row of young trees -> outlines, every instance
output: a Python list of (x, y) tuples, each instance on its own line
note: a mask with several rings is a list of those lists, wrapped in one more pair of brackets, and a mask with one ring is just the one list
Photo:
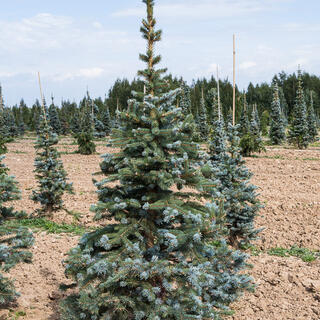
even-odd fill
[[(274, 76), (272, 87), (272, 97), (270, 112), (266, 109), (261, 115), (261, 110), (257, 104), (249, 105), (247, 101), (248, 96), (244, 93), (239, 95), (237, 111), (240, 127), (242, 154), (249, 155), (253, 152), (259, 152), (263, 150), (261, 135), (269, 136), (272, 144), (282, 144), (288, 137), (288, 142), (300, 148), (305, 148), (310, 142), (314, 142), (317, 136), (319, 124), (319, 119), (315, 110), (314, 97), (318, 97), (315, 92), (303, 89), (303, 74), (298, 70), (296, 100), (292, 111), (288, 120), (288, 106), (282, 88), (278, 86), (279, 80)], [(119, 121), (118, 112), (122, 109), (120, 99), (116, 99), (116, 112), (109, 112), (113, 109), (107, 105), (113, 101), (114, 90), (119, 95), (123, 89), (126, 98), (130, 97), (129, 89), (143, 87), (142, 82), (134, 80), (131, 86), (126, 80), (124, 87), (120, 86), (121, 82), (117, 83), (109, 93), (109, 98), (103, 102), (99, 99), (91, 99), (88, 92), (78, 107), (75, 103), (63, 102), (61, 109), (56, 106), (53, 99), (48, 109), (48, 119), (53, 130), (57, 135), (72, 134), (78, 138), (79, 152), (83, 154), (91, 154), (95, 152), (93, 138), (101, 138), (109, 134), (112, 127), (119, 127)], [(197, 85), (192, 89), (184, 81), (170, 78), (164, 78), (164, 83), (168, 89), (180, 85), (182, 91), (176, 96), (175, 104), (181, 107), (185, 114), (193, 114), (197, 124), (194, 136), (198, 141), (205, 141), (213, 128), (213, 123), (217, 120), (218, 110), (221, 118), (230, 120), (231, 110), (226, 114), (222, 99), (216, 88), (212, 88), (205, 93), (205, 81), (201, 90), (201, 97), (194, 115), (194, 110), (192, 92), (197, 93)], [(38, 101), (31, 111), (24, 105), (17, 110), (4, 107), (2, 93), (0, 89), (0, 133), (8, 139), (24, 134), (25, 130), (34, 128), (39, 131), (41, 112), (41, 107)], [(29, 112), (33, 115), (31, 123), (26, 124), (24, 119), (30, 119), (23, 114)], [(288, 126), (288, 136), (286, 133)]]
[[(161, 31), (155, 29), (156, 22), (153, 15), (154, 0), (143, 0), (147, 9), (147, 18), (142, 21), (141, 33), (147, 44), (147, 52), (139, 57), (147, 64), (146, 68), (138, 73), (144, 80), (145, 91), (135, 92), (126, 109), (119, 113), (118, 124), (112, 131), (110, 143), (119, 152), (103, 155), (100, 174), (106, 176), (100, 181), (95, 181), (99, 202), (92, 208), (96, 220), (106, 219), (109, 223), (82, 237), (77, 247), (71, 250), (65, 262), (67, 275), (74, 279), (77, 290), (61, 303), (61, 319), (74, 320), (180, 319), (218, 319), (231, 312), (230, 306), (244, 291), (253, 289), (253, 281), (247, 274), (247, 256), (241, 249), (255, 239), (260, 231), (254, 227), (254, 220), (261, 206), (257, 198), (256, 187), (250, 184), (251, 175), (241, 156), (238, 128), (229, 122), (226, 130), (220, 109), (209, 133), (210, 141), (208, 151), (202, 151), (193, 134), (197, 125), (192, 114), (186, 114), (184, 108), (176, 104), (184, 89), (170, 90), (162, 75), (167, 70), (155, 68), (162, 58), (154, 54), (154, 45), (161, 40)], [(32, 199), (42, 204), (38, 214), (53, 213), (63, 206), (61, 198), (63, 193), (73, 191), (56, 148), (58, 138), (49, 111), (43, 102), (41, 111), (36, 148), (35, 170), (39, 188), (33, 192)], [(0, 172), (0, 187), (7, 191), (0, 193), (1, 226), (5, 236), (12, 232), (16, 235), (10, 238), (11, 244), (19, 245), (15, 263), (30, 255), (19, 249), (32, 244), (31, 240), (15, 241), (22, 231), (26, 239), (32, 239), (26, 230), (19, 231), (8, 228), (7, 218), (12, 216), (13, 209), (8, 209), (3, 203), (17, 198), (18, 191), (16, 183), (3, 168)], [(0, 283), (4, 298), (0, 303), (7, 302), (14, 297), (12, 285), (5, 279)], [(93, 105), (87, 101), (88, 129), (81, 132), (93, 132)], [(0, 250), (1, 271), (6, 271), (9, 257), (5, 250), (12, 250), (2, 246)]]

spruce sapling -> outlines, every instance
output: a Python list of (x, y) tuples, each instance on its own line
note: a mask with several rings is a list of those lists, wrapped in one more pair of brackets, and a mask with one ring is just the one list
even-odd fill
[(58, 144), (58, 137), (56, 133), (54, 133), (48, 121), (48, 113), (43, 103), (43, 111), (40, 117), (39, 132), (35, 146), (36, 151), (35, 168), (36, 179), (38, 180), (38, 186), (37, 190), (34, 190), (31, 197), (32, 200), (41, 204), (41, 208), (40, 213), (42, 214), (46, 213), (49, 214), (64, 207), (62, 197), (65, 192), (73, 193), (72, 183), (67, 183), (67, 174), (63, 167), (63, 164), (60, 158), (60, 155), (55, 146)]
[[(147, 94), (144, 101), (133, 99), (129, 101), (127, 110), (120, 113), (122, 127), (113, 130), (111, 144), (121, 150), (115, 154), (106, 154), (101, 165), (102, 172), (107, 176), (101, 182), (97, 182), (99, 201), (93, 208), (97, 219), (105, 218), (110, 222), (104, 227), (83, 236), (78, 246), (71, 251), (66, 262), (66, 273), (76, 280), (79, 291), (62, 302), (62, 319), (108, 320), (217, 319), (229, 312), (229, 304), (235, 300), (243, 290), (251, 287), (251, 280), (245, 275), (238, 272), (246, 267), (244, 253), (230, 250), (222, 236), (224, 229), (220, 223), (221, 213), (214, 204), (203, 205), (189, 199), (184, 201), (180, 193), (172, 190), (173, 186), (180, 190), (185, 186), (209, 186), (193, 166), (198, 156), (197, 147), (190, 139), (194, 126), (192, 115), (185, 117), (181, 109), (176, 107), (176, 99), (180, 89), (164, 93), (161, 75), (166, 69), (155, 70), (155, 65), (160, 62), (160, 56), (154, 56), (154, 46), (161, 38), (161, 31), (154, 30), (155, 20), (153, 16), (154, 0), (143, 0), (147, 7), (147, 19), (143, 21), (141, 31), (148, 44), (148, 52), (139, 57), (147, 64), (147, 68), (139, 73), (145, 80)], [(118, 184), (108, 184), (117, 180)]]

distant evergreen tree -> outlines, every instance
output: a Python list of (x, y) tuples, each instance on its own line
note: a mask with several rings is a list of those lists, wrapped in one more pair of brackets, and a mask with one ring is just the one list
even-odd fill
[(16, 124), (15, 119), (15, 118), (11, 109), (9, 108), (5, 108), (5, 112), (4, 115), (5, 119), (5, 123), (9, 137), (13, 138), (18, 137), (19, 133), (19, 130)]
[(286, 100), (283, 90), (281, 87), (278, 87), (280, 103), (281, 110), (281, 114), (283, 121), (285, 129), (286, 128), (288, 124), (288, 112), (289, 108), (287, 103)]
[(43, 112), (40, 119), (39, 134), (35, 146), (36, 151), (35, 166), (36, 179), (38, 180), (38, 189), (33, 191), (31, 198), (34, 202), (38, 202), (42, 205), (41, 212), (42, 214), (46, 213), (51, 214), (55, 211), (61, 209), (63, 205), (62, 197), (65, 192), (73, 193), (72, 183), (67, 183), (67, 174), (63, 167), (63, 163), (60, 159), (60, 155), (55, 147), (58, 143), (58, 137), (56, 133), (54, 133), (49, 123), (48, 111), (43, 108)]
[[(178, 192), (172, 191), (172, 187), (194, 186), (205, 183), (203, 177), (192, 167), (197, 156), (197, 147), (190, 139), (194, 124), (191, 115), (185, 116), (180, 108), (176, 108), (176, 99), (180, 89), (164, 93), (161, 78), (164, 69), (156, 70), (155, 65), (160, 62), (160, 56), (154, 56), (154, 44), (161, 40), (161, 31), (156, 31), (153, 15), (154, 0), (142, 0), (147, 5), (148, 19), (144, 20), (141, 29), (144, 38), (148, 40), (148, 50), (146, 55), (140, 55), (141, 59), (147, 63), (147, 69), (138, 73), (145, 78), (147, 95), (144, 101), (134, 99), (130, 100), (128, 109), (121, 113), (121, 128), (113, 130), (112, 145), (120, 148), (118, 154), (105, 154), (101, 169), (107, 177), (102, 181), (97, 183), (99, 198), (99, 202), (93, 209), (96, 214), (96, 219), (106, 218), (110, 221), (106, 226), (83, 236), (78, 246), (71, 251), (66, 262), (66, 272), (76, 280), (80, 290), (62, 303), (62, 319), (72, 320), (81, 319), (109, 320), (218, 319), (229, 311), (228, 307), (239, 295), (241, 291), (251, 286), (251, 281), (246, 274), (238, 272), (246, 267), (244, 254), (230, 249), (221, 235), (224, 231), (221, 221), (220, 213), (214, 204), (210, 204), (206, 207), (190, 199), (186, 199)], [(118, 181), (117, 185), (112, 185), (107, 182)]]
[(238, 126), (233, 126), (229, 121), (227, 135), (222, 121), (217, 121), (215, 127), (214, 138), (210, 140), (209, 149), (209, 161), (206, 165), (202, 167), (202, 171), (206, 177), (214, 180), (217, 188), (213, 190), (213, 198), (223, 200), (227, 226), (229, 230), (228, 240), (231, 245), (237, 247), (250, 244), (253, 240), (257, 239), (257, 235), (262, 229), (255, 229), (254, 222), (261, 205), (257, 198), (256, 187), (249, 183), (252, 175), (245, 165), (245, 161), (241, 157), (239, 145), (240, 141), (237, 130)]
[[(207, 96), (207, 100), (209, 101), (210, 115), (210, 122), (212, 129), (219, 119), (219, 109), (218, 96), (217, 89), (215, 88), (211, 88), (213, 89), (210, 89)], [(220, 109), (220, 118), (222, 115), (222, 113)]]
[(181, 93), (181, 97), (180, 106), (182, 109), (185, 115), (190, 114), (191, 112), (191, 92), (189, 87), (185, 81), (182, 81), (181, 88), (182, 89)]
[(268, 134), (268, 128), (270, 120), (270, 116), (268, 110), (265, 110), (262, 114), (260, 123), (261, 127), (261, 132), (263, 136), (267, 136)]
[[(5, 121), (6, 121), (4, 113), (5, 113), (4, 108), (1, 102), (0, 103), (0, 135), (4, 138), (8, 136), (7, 127)], [(1, 91), (1, 86), (0, 89)], [(0, 97), (1, 99), (1, 95)]]
[(7, 139), (5, 139), (5, 138), (0, 132), (0, 155), (5, 154), (7, 151), (8, 150), (6, 145)]
[(249, 156), (254, 152), (259, 152), (265, 151), (264, 145), (261, 137), (259, 127), (257, 122), (256, 119), (257, 118), (255, 109), (253, 109), (251, 117), (250, 125), (249, 130), (246, 134), (242, 136), (240, 141), (241, 153), (244, 156)]
[(313, 92), (310, 92), (310, 102), (308, 106), (307, 121), (308, 126), (308, 130), (309, 142), (311, 142), (311, 143), (315, 141), (318, 134), (317, 126), (317, 122), (314, 110), (313, 103)]
[(95, 145), (93, 141), (94, 125), (94, 121), (92, 109), (92, 105), (90, 102), (90, 98), (88, 92), (87, 95), (88, 99), (86, 99), (81, 121), (81, 132), (77, 135), (78, 151), (80, 154), (87, 155), (93, 154), (96, 150), (96, 149)]
[(11, 109), (7, 107), (5, 107), (4, 102), (1, 84), (0, 86), (0, 134), (4, 136), (7, 140), (11, 138), (12, 139), (18, 136), (19, 132), (15, 122), (15, 118), (13, 114)]
[(79, 110), (77, 109), (74, 114), (74, 115), (71, 120), (70, 126), (71, 132), (75, 135), (79, 134), (81, 131), (81, 118)]
[(82, 132), (77, 135), (78, 150), (78, 154), (79, 153), (83, 155), (90, 155), (96, 152), (96, 148), (94, 143), (93, 141), (93, 137), (91, 132)]
[(250, 123), (248, 115), (248, 106), (245, 95), (244, 94), (243, 100), (244, 98), (244, 104), (242, 110), (241, 116), (239, 124), (239, 131), (240, 137), (242, 137), (250, 132)]
[(306, 104), (304, 96), (301, 71), (299, 68), (298, 73), (298, 86), (296, 94), (296, 99), (293, 114), (293, 119), (289, 129), (288, 138), (289, 143), (292, 144), (300, 149), (307, 148), (309, 143), (308, 127), (307, 120), (307, 115)]
[(103, 124), (98, 118), (99, 109), (98, 108), (94, 101), (90, 98), (88, 91), (87, 93), (87, 105), (90, 110), (91, 108), (91, 113), (93, 128), (93, 136), (96, 138), (100, 138), (105, 137), (105, 129)]
[(109, 108), (107, 105), (106, 108), (103, 114), (102, 118), (102, 122), (104, 127), (105, 133), (107, 135), (109, 135), (111, 131), (111, 119), (110, 115)]
[(54, 133), (58, 134), (57, 135), (61, 134), (62, 130), (61, 123), (59, 117), (57, 108), (54, 103), (54, 99), (53, 96), (51, 97), (52, 101), (51, 105), (49, 107), (49, 123)]
[(271, 106), (271, 123), (269, 136), (273, 145), (277, 145), (282, 143), (284, 142), (286, 137), (285, 134), (285, 128), (283, 118), (281, 112), (281, 107), (280, 103), (279, 92), (277, 83), (274, 83), (273, 90), (273, 100)]
[(259, 118), (257, 112), (258, 111), (254, 108), (252, 112), (250, 126), (250, 133), (253, 137), (254, 141), (254, 152), (258, 152), (265, 151), (264, 145), (261, 137), (259, 125)]
[[(0, 156), (0, 243), (1, 241), (0, 250), (0, 307), (15, 300), (18, 295), (14, 287), (13, 282), (4, 276), (3, 273), (8, 271), (20, 262), (30, 262), (31, 258), (31, 253), (26, 250), (28, 248), (33, 244), (33, 236), (26, 228), (20, 227), (9, 226), (5, 223), (7, 222), (25, 217), (27, 215), (22, 212), (16, 212), (13, 207), (8, 206), (9, 202), (20, 199), (21, 195), (14, 177), (8, 175), (8, 169), (2, 162), (5, 156)], [(0, 149), (2, 148), (0, 141)]]
[(253, 112), (252, 116), (253, 116), (258, 128), (259, 132), (261, 131), (261, 123), (259, 115), (259, 113), (256, 103), (253, 107)]
[(29, 130), (30, 118), (30, 110), (26, 104), (23, 99), (21, 99), (19, 104), (19, 108), (21, 116), (21, 121), (24, 125), (24, 129), (27, 130)]
[(202, 96), (200, 101), (199, 110), (199, 115), (198, 120), (199, 130), (201, 137), (202, 140), (206, 141), (208, 137), (209, 130), (207, 120), (207, 113), (204, 96), (203, 89), (202, 91)]
[(68, 116), (65, 112), (64, 110), (61, 110), (59, 118), (60, 118), (61, 128), (60, 134), (63, 135), (67, 135), (71, 132), (70, 129), (70, 125), (69, 121)]

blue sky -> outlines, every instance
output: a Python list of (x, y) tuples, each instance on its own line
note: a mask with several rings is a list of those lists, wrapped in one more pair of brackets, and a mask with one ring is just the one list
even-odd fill
[[(52, 92), (58, 104), (62, 97), (77, 101), (85, 94), (87, 85), (92, 96), (103, 96), (117, 78), (126, 77), (132, 79), (142, 65), (138, 58), (139, 53), (145, 51), (145, 44), (139, 33), (140, 22), (144, 14), (144, 6), (140, 0), (93, 0), (89, 1), (61, 0), (50, 1), (28, 0), (11, 0), (1, 4), (0, 19), (0, 79), (7, 104), (11, 105), (19, 102), (22, 96), (30, 105), (39, 95), (36, 73), (40, 70), (45, 94), (48, 101)], [(232, 34), (236, 33), (237, 43), (237, 83), (241, 89), (246, 87), (250, 81), (254, 83), (271, 80), (272, 76), (279, 71), (294, 72), (300, 63), (302, 69), (320, 76), (320, 23), (318, 17), (320, 10), (319, 0), (166, 0), (157, 0), (155, 11), (159, 27), (163, 30), (163, 40), (157, 49), (163, 58), (162, 65), (168, 68), (172, 74), (182, 76), (189, 81), (193, 78), (210, 76), (216, 72), (216, 65), (219, 65), (221, 77), (232, 79)]]

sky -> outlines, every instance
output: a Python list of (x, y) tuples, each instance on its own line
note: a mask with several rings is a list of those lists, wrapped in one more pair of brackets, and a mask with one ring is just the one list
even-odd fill
[[(141, 19), (145, 16), (145, 7), (141, 0), (93, 0), (89, 1), (69, 0), (12, 0), (1, 1), (0, 20), (0, 79), (6, 104), (11, 105), (18, 103), (22, 97), (28, 104), (32, 104), (40, 95), (36, 72), (40, 71), (43, 90), (47, 102), (53, 94), (58, 105), (63, 98), (78, 102), (85, 94), (87, 87), (92, 97), (104, 96), (117, 78), (133, 79), (143, 66), (138, 57), (145, 49), (146, 45), (139, 32)], [(320, 0), (156, 0), (155, 13), (158, 28), (163, 29), (163, 38), (156, 51), (162, 55), (161, 66), (168, 68), (168, 72), (185, 79), (190, 83), (193, 78), (215, 76), (217, 64), (220, 71), (220, 78), (232, 80), (232, 35), (236, 34), (236, 62), (237, 84), (242, 90), (250, 83), (270, 82), (274, 74), (283, 70), (289, 73), (294, 72), (300, 63), (302, 70), (320, 76), (320, 22), (318, 18), (320, 10)]]

